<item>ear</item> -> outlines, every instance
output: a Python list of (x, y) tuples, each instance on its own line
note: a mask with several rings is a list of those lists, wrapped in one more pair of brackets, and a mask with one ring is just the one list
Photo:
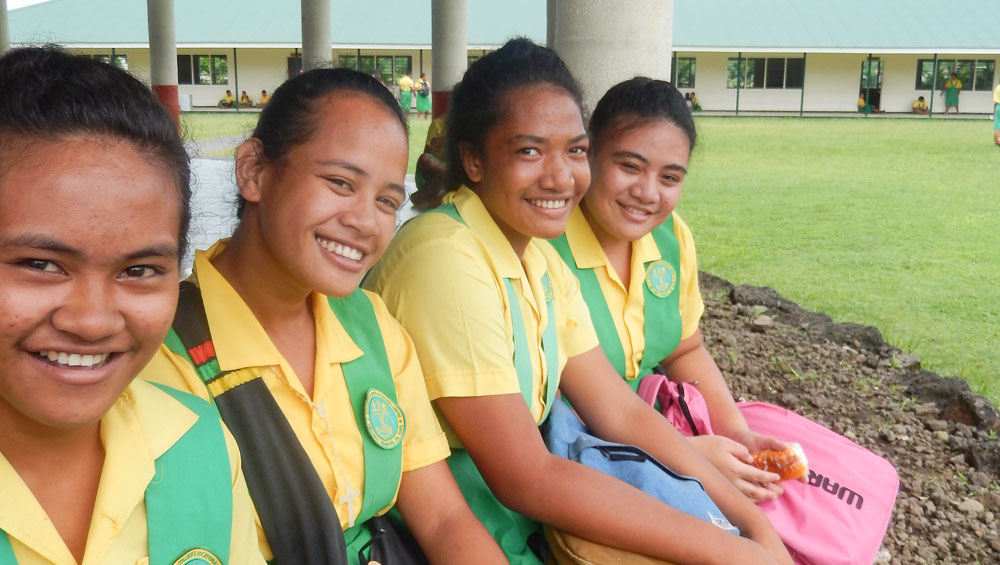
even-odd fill
[(477, 183), (481, 181), (483, 176), (482, 169), (482, 158), (480, 152), (473, 147), (469, 142), (461, 142), (458, 148), (463, 167), (471, 183)]
[(236, 163), (235, 170), (237, 184), (241, 195), (247, 202), (260, 202), (263, 184), (262, 179), (266, 163), (263, 158), (260, 139), (251, 138), (239, 146), (236, 153)]

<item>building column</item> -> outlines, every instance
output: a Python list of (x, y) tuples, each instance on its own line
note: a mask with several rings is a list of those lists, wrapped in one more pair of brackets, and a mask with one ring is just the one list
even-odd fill
[(177, 81), (178, 77), (176, 45), (174, 0), (147, 0), (148, 28), (149, 44), (150, 48), (151, 82), (153, 92), (169, 111), (179, 126), (179, 102)]
[(585, 108), (592, 110), (600, 98), (611, 86), (637, 75), (643, 75), (655, 79), (670, 80), (674, 0), (634, 0), (624, 3), (619, 0), (549, 0), (549, 34), (555, 36), (547, 41), (562, 58), (583, 87)]
[(462, 78), (467, 67), (467, 0), (432, 0), (432, 76), (433, 80), (432, 93), (432, 117), (436, 118), (446, 113), (452, 89)]
[(332, 58), (331, 9), (331, 0), (301, 0), (302, 38), (302, 57), (303, 71), (309, 70), (331, 64)]
[(8, 19), (6, 0), (0, 0), (0, 55), (2, 55), (10, 48), (10, 39)]

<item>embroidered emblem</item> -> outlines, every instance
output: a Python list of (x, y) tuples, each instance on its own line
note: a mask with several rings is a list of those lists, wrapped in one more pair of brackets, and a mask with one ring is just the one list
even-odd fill
[(188, 551), (172, 563), (172, 565), (222, 565), (222, 562), (212, 553), (206, 549), (196, 548)]
[(551, 283), (547, 274), (547, 273), (542, 277), (542, 281), (544, 293), (544, 298), (547, 303), (553, 301), (553, 291)]
[(661, 260), (650, 262), (646, 270), (646, 284), (650, 291), (655, 295), (662, 298), (670, 295), (674, 289), (677, 277), (674, 268), (668, 263)]
[(385, 449), (390, 449), (394, 447), (401, 441), (405, 428), (404, 415), (400, 408), (379, 390), (373, 388), (368, 390), (364, 407), (365, 423), (369, 435), (376, 444)]

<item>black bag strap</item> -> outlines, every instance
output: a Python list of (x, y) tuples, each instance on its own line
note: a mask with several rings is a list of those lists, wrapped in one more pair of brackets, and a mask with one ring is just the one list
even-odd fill
[[(252, 498), (274, 556), (272, 563), (283, 565), (339, 565), (348, 563), (343, 530), (328, 493), (288, 421), (258, 373), (257, 377), (235, 379), (236, 384), (213, 396), (219, 412), (238, 443), (242, 454), (242, 466)], [(211, 384), (239, 371), (220, 371), (216, 358), (200, 289), (188, 280), (180, 284), (179, 303), (172, 328), (211, 393)]]

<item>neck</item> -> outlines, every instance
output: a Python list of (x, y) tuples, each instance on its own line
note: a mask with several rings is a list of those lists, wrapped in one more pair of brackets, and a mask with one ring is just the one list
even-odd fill
[(627, 287), (630, 278), (632, 247), (632, 242), (613, 237), (601, 228), (599, 224), (594, 218), (583, 201), (580, 206), (583, 214), (602, 249), (621, 280)]
[(256, 222), (251, 209), (245, 216), (226, 248), (212, 260), (212, 264), (237, 292), (266, 330), (280, 326), (305, 314), (311, 316), (309, 300), (312, 290), (292, 278), (283, 265), (264, 242), (259, 230), (255, 229)]

